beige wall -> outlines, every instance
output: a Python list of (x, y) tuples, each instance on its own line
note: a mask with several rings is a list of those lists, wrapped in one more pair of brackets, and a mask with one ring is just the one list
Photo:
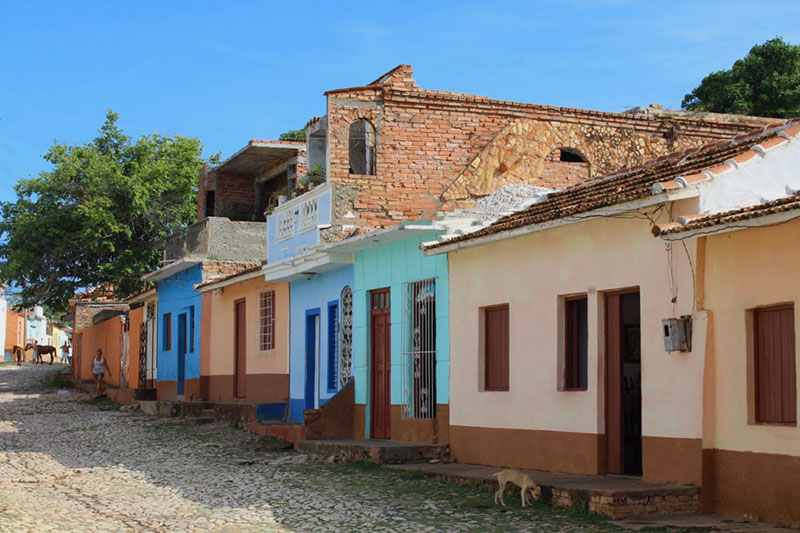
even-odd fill
[[(449, 254), (451, 313), (451, 425), (596, 434), (604, 432), (603, 292), (639, 286), (641, 298), (643, 436), (699, 439), (702, 435), (702, 398), (703, 360), (702, 346), (693, 353), (664, 352), (661, 319), (692, 313), (694, 293), (689, 257), (694, 261), (694, 241), (672, 245), (672, 272), (665, 243), (650, 234), (651, 222), (644, 218), (618, 217), (591, 220), (460, 250)], [(558, 391), (558, 296), (589, 292), (589, 386), (587, 392)], [(479, 346), (479, 307), (508, 302), (510, 311), (510, 390), (506, 392), (480, 392), (478, 386), (482, 361)], [(671, 303), (670, 278), (677, 292), (677, 302)]]
[[(201, 370), (201, 376), (232, 375), (234, 371), (234, 302), (242, 298), (246, 298), (246, 337), (247, 349), (246, 370), (248, 374), (288, 374), (289, 289), (287, 283), (268, 283), (259, 277), (213, 290), (203, 295), (203, 318)], [(275, 349), (267, 352), (257, 352), (258, 295), (261, 290), (275, 290), (275, 307), (276, 316), (275, 325)]]
[(747, 310), (779, 303), (794, 303), (796, 344), (800, 327), (800, 283), (797, 276), (800, 271), (800, 246), (797, 241), (800, 230), (800, 220), (772, 227), (748, 229), (705, 237), (705, 306), (710, 312), (713, 327), (708, 359), (711, 372), (706, 407), (708, 419), (704, 447), (736, 451), (745, 451), (800, 456), (800, 427), (749, 424), (748, 405), (752, 405), (752, 395), (748, 393), (748, 342), (752, 335), (751, 325), (747, 323)]

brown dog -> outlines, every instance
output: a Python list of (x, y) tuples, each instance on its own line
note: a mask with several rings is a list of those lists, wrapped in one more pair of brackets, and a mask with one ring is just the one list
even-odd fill
[(503, 494), (507, 483), (511, 483), (520, 487), (521, 491), (522, 507), (526, 507), (527, 501), (526, 493), (530, 491), (533, 498), (535, 499), (535, 491), (537, 486), (529, 475), (523, 473), (512, 469), (507, 469), (493, 474), (497, 479), (499, 487), (495, 494), (495, 504), (498, 504), (498, 498), (500, 502), (504, 507)]

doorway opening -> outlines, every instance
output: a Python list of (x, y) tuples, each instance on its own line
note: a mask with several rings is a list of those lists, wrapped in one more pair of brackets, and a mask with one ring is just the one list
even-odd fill
[(631, 475), (642, 476), (641, 387), (642, 383), (641, 364), (640, 294), (637, 290), (606, 295), (606, 416), (607, 473)]

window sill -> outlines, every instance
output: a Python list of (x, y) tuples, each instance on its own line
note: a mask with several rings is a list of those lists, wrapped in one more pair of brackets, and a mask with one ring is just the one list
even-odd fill
[(797, 427), (797, 422), (766, 422), (756, 421), (751, 423), (748, 425), (759, 426), (763, 426), (784, 427)]
[(510, 388), (485, 388), (481, 390), (479, 391), (481, 392), (508, 392)]
[(561, 392), (583, 392), (588, 391), (588, 387), (583, 387), (581, 388), (564, 388), (558, 390)]

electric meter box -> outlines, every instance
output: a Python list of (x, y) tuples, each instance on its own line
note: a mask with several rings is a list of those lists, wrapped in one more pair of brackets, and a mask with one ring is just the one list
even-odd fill
[(662, 319), (664, 342), (665, 350), (669, 352), (674, 351), (679, 351), (686, 352), (691, 351), (691, 338), (692, 334), (691, 327), (691, 315), (685, 315), (678, 318)]

